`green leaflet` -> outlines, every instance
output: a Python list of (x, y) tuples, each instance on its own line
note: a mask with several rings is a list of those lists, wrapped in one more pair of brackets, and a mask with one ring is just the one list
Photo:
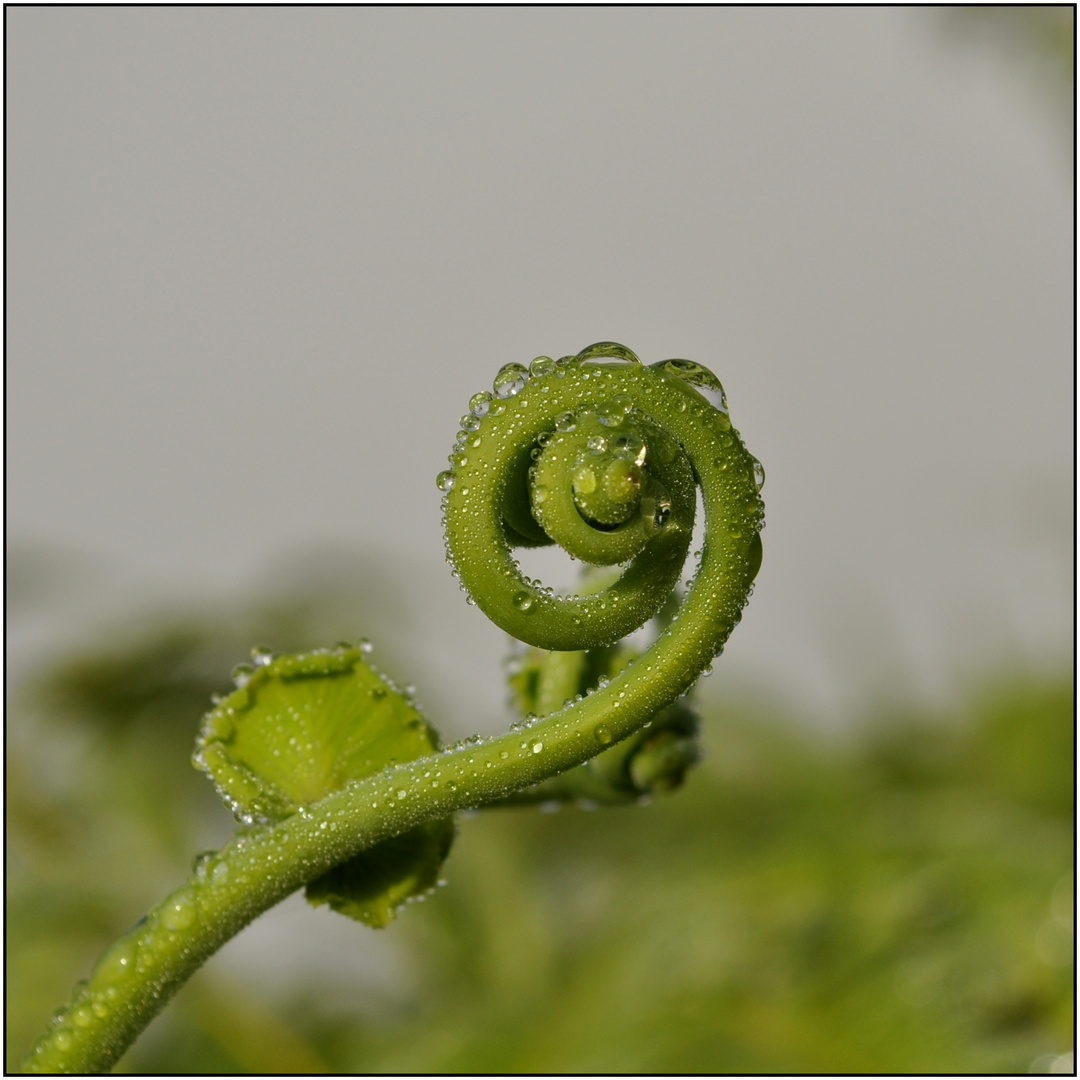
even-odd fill
[[(223, 799), (241, 822), (249, 825), (275, 823), (355, 780), (371, 776), (384, 768), (431, 754), (438, 748), (437, 734), (411, 702), (364, 660), (366, 645), (272, 658), (256, 652), (258, 666), (237, 672), (238, 689), (218, 702), (202, 723), (192, 762), (209, 776)], [(333, 909), (377, 928), (389, 924), (401, 903), (434, 887), (454, 834), (452, 818), (442, 818), (425, 823), (363, 851), (308, 884), (305, 895), (312, 904), (328, 903)]]

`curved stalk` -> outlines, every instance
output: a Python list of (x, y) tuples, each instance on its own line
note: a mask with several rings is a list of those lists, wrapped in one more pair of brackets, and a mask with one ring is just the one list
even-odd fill
[[(726, 416), (685, 381), (687, 371), (703, 386), (715, 376), (682, 360), (644, 369), (629, 350), (607, 343), (561, 362), (536, 362), (527, 394), (525, 369), (500, 372), (495, 388), (521, 385), (499, 402), (480, 394), (482, 422), (464, 427), (453, 474), (443, 474), (448, 547), (464, 583), (488, 615), (522, 639), (549, 649), (588, 649), (617, 640), (656, 613), (679, 573), (693, 521), (693, 489), (684, 490), (682, 475), (697, 480), (706, 516), (706, 539), (696, 575), (683, 604), (649, 649), (602, 687), (509, 734), (466, 742), (358, 780), (272, 825), (243, 830), (219, 852), (198, 864), (190, 879), (104, 954), (90, 977), (23, 1063), (30, 1072), (94, 1072), (108, 1069), (197, 967), (259, 914), (357, 852), (430, 819), (508, 799), (557, 777), (634, 733), (689, 689), (723, 646), (740, 615), (760, 561), (758, 470)], [(570, 438), (570, 413), (580, 442), (608, 409), (607, 429), (627, 435), (630, 457), (588, 459), (589, 468), (616, 464), (603, 512), (622, 519), (585, 538), (593, 547), (610, 534), (621, 554), (637, 543), (635, 559), (611, 588), (585, 596), (561, 599), (523, 578), (509, 554), (511, 543), (546, 543), (535, 522), (550, 516), (534, 512), (532, 525), (520, 511), (532, 459), (544, 476), (578, 468), (587, 450)], [(576, 503), (583, 521), (597, 503), (590, 488)], [(598, 356), (630, 361), (619, 366), (592, 363)], [(557, 782), (536, 792), (562, 790)]]

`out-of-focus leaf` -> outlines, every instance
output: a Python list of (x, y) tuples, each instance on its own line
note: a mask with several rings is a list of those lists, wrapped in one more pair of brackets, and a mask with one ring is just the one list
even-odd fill
[(1071, 814), (1074, 803), (1075, 730), (1071, 718), (1075, 707), (1071, 685), (1037, 686), (1020, 684), (982, 704), (984, 717), (974, 740), (973, 765), (995, 788), (1038, 811), (1061, 815)]
[(90, 651), (45, 674), (37, 683), (38, 696), (58, 711), (77, 715), (113, 732), (125, 729), (150, 712), (158, 722), (169, 721), (190, 725), (192, 716), (200, 714), (215, 687), (220, 685), (211, 666), (206, 663), (207, 636), (202, 626), (177, 624), (159, 628), (128, 649)]
[[(316, 1057), (334, 1072), (1023, 1072), (1062, 1066), (1072, 1043), (1072, 676), (984, 685), (970, 708), (921, 717), (900, 706), (844, 739), (826, 738), (802, 718), (731, 700), (703, 705), (702, 738), (710, 753), (677, 798), (595, 812), (506, 810), (467, 820), (450, 859), (451, 883), (385, 933), (387, 951), (410, 950), (407, 976), (375, 991), (326, 983), (311, 967), (295, 972), (293, 990), (246, 984), (242, 1009), (214, 1024), (222, 996), (235, 1000), (235, 984), (218, 985), (230, 960), (217, 957), (198, 975), (214, 992), (200, 1005), (195, 980), (119, 1065), (135, 1073), (267, 1071), (272, 1025), (295, 1034), (293, 1069), (315, 1068)], [(167, 664), (154, 697), (107, 741), (70, 722), (85, 706), (70, 698), (61, 723), (39, 707), (35, 739), (9, 750), (7, 1017), (12, 1068), (103, 947), (186, 875), (192, 851), (223, 842), (228, 825), (220, 805), (185, 762), (202, 697), (184, 714)], [(322, 630), (316, 605), (301, 619), (286, 609), (231, 626), (223, 616), (195, 626), (204, 643), (173, 671), (203, 671), (201, 694), (220, 684), (251, 640), (287, 648), (333, 637), (357, 616)], [(174, 632), (165, 623), (104, 642), (122, 682), (123, 658)], [(318, 951), (319, 919), (313, 917), (311, 948)]]

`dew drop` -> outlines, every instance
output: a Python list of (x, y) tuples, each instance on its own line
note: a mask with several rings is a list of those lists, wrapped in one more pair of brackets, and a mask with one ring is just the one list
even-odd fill
[(616, 457), (632, 461), (639, 466), (644, 463), (647, 450), (642, 440), (633, 435), (625, 435), (612, 440), (612, 450)]
[(551, 373), (556, 368), (556, 362), (552, 358), (545, 356), (539, 356), (532, 361), (529, 367), (529, 373), (534, 378), (538, 378)]
[(459, 422), (460, 428), (467, 432), (473, 432), (480, 428), (480, 418), (470, 413), (462, 416)]
[(493, 384), (493, 389), (496, 396), (505, 399), (518, 394), (523, 390), (529, 377), (529, 372), (523, 365), (515, 363), (508, 363), (502, 367), (496, 375)]
[(582, 465), (575, 473), (572, 479), (572, 487), (575, 494), (580, 495), (589, 495), (596, 491), (598, 483), (594, 470), (586, 465)]
[(267, 666), (273, 659), (273, 652), (268, 646), (262, 645), (257, 645), (251, 649), (251, 655), (253, 663), (257, 666)]
[(196, 921), (196, 912), (193, 895), (183, 890), (169, 897), (162, 906), (160, 918), (163, 926), (170, 930), (183, 930), (191, 926)]
[(716, 375), (708, 368), (693, 361), (682, 359), (669, 359), (654, 366), (680, 378), (691, 386), (711, 390), (719, 395), (720, 403), (717, 407), (722, 411), (727, 412), (727, 404), (722, 385)]
[(449, 470), (444, 470), (437, 475), (436, 480), (436, 484), (438, 489), (443, 492), (448, 492), (454, 487), (455, 477), (453, 471)]
[(137, 947), (133, 941), (121, 940), (108, 950), (99, 960), (95, 966), (93, 973), (94, 981), (109, 984), (117, 983), (127, 979), (135, 969), (135, 959)]
[(206, 850), (195, 855), (192, 862), (192, 871), (198, 880), (205, 880), (209, 862), (216, 856), (217, 852), (214, 850)]
[(754, 485), (755, 491), (760, 491), (764, 485), (765, 479), (765, 471), (761, 462), (753, 457), (751, 468), (752, 481)]
[(491, 407), (492, 396), (490, 392), (482, 391), (473, 395), (469, 401), (469, 407), (472, 414), (477, 417), (483, 417), (487, 415)]
[(610, 730), (604, 725), (598, 725), (594, 730), (594, 735), (597, 741), (603, 745), (610, 745), (613, 741), (613, 736)]
[(588, 449), (595, 452), (602, 452), (606, 449), (607, 443), (605, 438), (600, 435), (594, 435), (589, 437), (586, 444)]
[(255, 670), (251, 664), (242, 663), (235, 666), (231, 673), (231, 678), (237, 688), (245, 688)]
[(513, 598), (513, 604), (516, 609), (524, 612), (530, 610), (533, 605), (533, 598), (529, 593), (523, 592), (518, 592)]
[(620, 394), (601, 404), (597, 410), (597, 418), (601, 424), (611, 427), (620, 426), (633, 407), (633, 402), (628, 395)]
[(543, 743), (538, 741), (532, 744), (532, 754), (539, 754), (543, 749)]
[(556, 417), (555, 424), (557, 431), (565, 433), (573, 432), (577, 427), (576, 417), (573, 412), (565, 412)]

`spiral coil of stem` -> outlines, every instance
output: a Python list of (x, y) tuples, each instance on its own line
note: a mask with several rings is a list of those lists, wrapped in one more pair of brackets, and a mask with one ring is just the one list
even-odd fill
[[(447, 554), (471, 599), (503, 630), (532, 645), (551, 650), (578, 650), (610, 645), (638, 629), (658, 611), (679, 579), (694, 529), (696, 489), (700, 489), (706, 520), (706, 536), (699, 566), (679, 617), (656, 644), (666, 656), (678, 644), (678, 678), (653, 677), (681, 694), (718, 653), (738, 620), (761, 560), (762, 470), (732, 427), (721, 385), (709, 370), (689, 361), (669, 360), (646, 368), (629, 348), (601, 342), (559, 362), (541, 356), (528, 368), (507, 364), (495, 378), (494, 394), (475, 394), (451, 457), (452, 469), (440, 474)], [(599, 565), (629, 564), (612, 587), (591, 596), (561, 596), (524, 576), (512, 554), (514, 547), (555, 543), (583, 562)], [(703, 389), (718, 395), (717, 405), (704, 396)]]
[[(669, 360), (647, 367), (625, 346), (605, 341), (558, 361), (545, 357), (500, 368), (492, 391), (473, 395), (451, 458), (452, 468), (441, 472), (447, 554), (470, 597), (498, 626), (535, 647), (569, 653), (611, 646), (647, 622), (668, 602), (690, 549), (699, 491), (705, 519), (705, 540), (689, 591), (650, 647), (601, 685), (498, 737), (478, 737), (357, 779), (279, 820), (242, 831), (208, 861), (197, 862), (190, 879), (108, 950), (22, 1064), (30, 1072), (87, 1072), (108, 1069), (191, 973), (241, 928), (294, 891), (382, 841), (459, 810), (507, 801), (530, 788), (560, 794), (559, 777), (642, 729), (690, 688), (720, 651), (740, 617), (761, 561), (763, 471), (732, 427), (720, 382), (709, 370), (687, 360)], [(513, 557), (514, 548), (556, 543), (587, 564), (625, 567), (609, 587), (580, 596), (561, 596), (524, 576)], [(666, 739), (640, 758), (641, 782), (686, 762), (688, 726), (676, 716)]]

